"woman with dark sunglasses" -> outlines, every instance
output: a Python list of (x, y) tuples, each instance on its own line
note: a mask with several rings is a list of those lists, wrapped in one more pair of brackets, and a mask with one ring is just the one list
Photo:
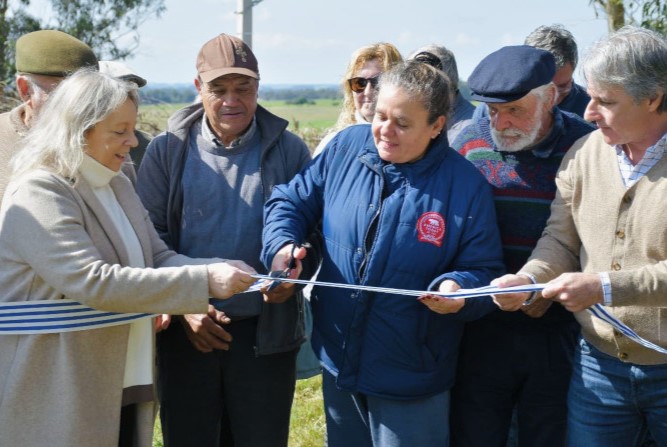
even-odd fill
[(315, 150), (314, 155), (319, 154), (336, 133), (346, 127), (355, 124), (372, 122), (377, 94), (377, 86), (379, 75), (398, 62), (402, 61), (402, 57), (396, 47), (389, 43), (376, 43), (358, 49), (353, 54), (343, 78), (341, 86), (344, 96), (343, 106), (336, 124), (322, 140)]

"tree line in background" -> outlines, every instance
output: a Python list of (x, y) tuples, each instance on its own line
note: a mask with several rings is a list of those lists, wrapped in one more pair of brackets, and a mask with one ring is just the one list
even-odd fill
[(32, 0), (0, 0), (0, 52), (3, 58), (0, 67), (0, 80), (8, 84), (12, 82), (15, 70), (14, 65), (14, 53), (16, 39), (26, 33), (42, 29), (58, 29), (76, 37), (90, 46), (100, 60), (123, 60), (134, 53), (139, 45), (140, 34), (139, 26), (151, 18), (159, 18), (166, 9), (165, 0), (49, 0), (51, 17), (45, 19), (31, 15), (28, 10)]
[[(316, 100), (321, 99), (341, 100), (343, 96), (339, 86), (323, 86), (319, 87), (305, 86), (294, 86), (286, 87), (267, 85), (268, 86), (260, 85), (259, 94), (260, 101), (284, 101), (288, 104), (301, 105), (314, 104)], [(147, 86), (140, 90), (140, 95), (142, 104), (179, 103), (187, 103), (191, 102), (195, 99), (197, 92), (193, 85), (182, 85), (151, 87), (149, 82)], [(466, 81), (459, 81), (459, 89), (462, 95), (466, 98), (471, 97)]]
[[(282, 87), (272, 86), (264, 86), (260, 85), (259, 96), (260, 100), (267, 101), (284, 101), (289, 104), (302, 105), (312, 104), (319, 99), (328, 99), (337, 100), (342, 98), (342, 94), (338, 86), (325, 86), (321, 87), (303, 86)], [(195, 98), (197, 93), (193, 85), (185, 85), (158, 87), (150, 87), (150, 79), (149, 84), (139, 91), (142, 103), (143, 104), (176, 103), (187, 103), (192, 102)]]

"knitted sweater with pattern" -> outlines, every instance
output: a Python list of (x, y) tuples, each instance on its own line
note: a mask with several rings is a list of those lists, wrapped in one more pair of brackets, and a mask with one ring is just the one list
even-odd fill
[[(541, 236), (550, 213), (550, 206), (556, 192), (555, 177), (563, 157), (575, 141), (593, 130), (593, 126), (574, 114), (554, 108), (553, 113), (554, 120), (552, 128), (546, 137), (533, 147), (517, 152), (501, 152), (496, 149), (491, 136), (489, 117), (482, 117), (462, 131), (451, 146), (472, 163), (482, 173), (493, 188), (495, 207), (503, 245), (504, 262), (508, 273), (516, 272), (524, 265)], [(495, 312), (488, 317), (512, 319), (522, 317), (522, 312), (506, 313)], [(556, 317), (551, 310), (544, 316), (547, 320)], [(560, 306), (551, 306), (556, 310), (561, 311)]]

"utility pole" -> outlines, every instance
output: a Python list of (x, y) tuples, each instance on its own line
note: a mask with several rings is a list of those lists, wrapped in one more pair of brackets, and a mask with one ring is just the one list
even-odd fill
[(261, 2), (263, 0), (237, 0), (237, 10), (235, 13), (238, 15), (237, 20), (237, 37), (241, 38), (251, 49), (252, 47), (252, 8)]

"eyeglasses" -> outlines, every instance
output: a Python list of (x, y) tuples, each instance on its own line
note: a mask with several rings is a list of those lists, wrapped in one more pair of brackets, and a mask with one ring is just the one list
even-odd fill
[(368, 84), (369, 82), (374, 90), (376, 89), (378, 84), (379, 78), (377, 75), (376, 77), (370, 78), (356, 77), (348, 80), (349, 85), (351, 90), (356, 93), (363, 92)]
[(428, 64), (437, 69), (443, 71), (443, 67), (441, 59), (435, 55), (429, 52), (423, 51), (414, 56), (413, 60)]

